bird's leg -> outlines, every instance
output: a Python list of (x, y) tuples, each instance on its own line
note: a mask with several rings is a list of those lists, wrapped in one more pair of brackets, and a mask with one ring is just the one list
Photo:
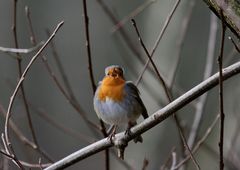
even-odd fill
[(110, 130), (108, 138), (108, 140), (109, 138), (112, 143), (112, 138), (115, 136), (116, 132), (117, 125), (113, 125), (113, 127), (110, 127), (110, 128), (109, 132)]
[[(125, 135), (131, 135), (131, 129), (130, 131), (131, 127), (132, 127), (136, 125), (138, 123), (134, 122), (128, 122), (128, 126), (125, 132)], [(143, 139), (141, 135), (139, 136), (138, 136), (132, 140), (136, 143), (138, 142), (142, 143), (143, 141)]]
[(113, 128), (114, 130), (114, 125), (111, 125), (109, 129), (107, 130), (107, 134), (108, 136), (111, 132), (112, 134)]
[(130, 128), (131, 130), (131, 126), (132, 128), (135, 124), (136, 126), (136, 122), (130, 122), (129, 120), (127, 128), (125, 132), (125, 135), (130, 135), (131, 133)]

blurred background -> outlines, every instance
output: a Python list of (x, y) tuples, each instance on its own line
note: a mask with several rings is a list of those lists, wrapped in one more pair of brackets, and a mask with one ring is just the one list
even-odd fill
[[(99, 139), (103, 138), (100, 132), (96, 134), (89, 127), (79, 113), (79, 107), (89, 120), (99, 125), (99, 121), (93, 109), (93, 92), (89, 75), (82, 1), (46, 0), (37, 1), (19, 0), (17, 4), (17, 19), (16, 26), (19, 48), (27, 49), (31, 47), (29, 24), (24, 7), (28, 6), (37, 43), (44, 41), (48, 38), (46, 30), (52, 31), (59, 22), (64, 20), (64, 24), (52, 42), (54, 46), (48, 45), (43, 53), (52, 72), (73, 102), (68, 101), (54, 81), (41, 58), (33, 64), (24, 82), (24, 88), (38, 144), (51, 160), (56, 161), (78, 150)], [(129, 0), (118, 1), (114, 0), (92, 0), (87, 2), (92, 63), (94, 76), (96, 83), (103, 78), (105, 67), (114, 64), (125, 67), (126, 79), (136, 82), (148, 58), (140, 44), (135, 30), (130, 19), (134, 18), (147, 49), (151, 51), (167, 19), (177, 2), (176, 0)], [(217, 72), (217, 59), (219, 52), (221, 37), (221, 23), (211, 12), (203, 1), (191, 0), (181, 0), (168, 25), (153, 56), (156, 65), (171, 91), (174, 99), (178, 97), (211, 75)], [(173, 119), (169, 118), (142, 135), (145, 141), (141, 144), (130, 142), (125, 153), (125, 162), (119, 161), (115, 153), (116, 149), (111, 147), (110, 162), (110, 169), (142, 169), (145, 158), (149, 162), (147, 169), (160, 169), (165, 163), (168, 170), (171, 165), (171, 152), (176, 152), (177, 164), (181, 161), (183, 153), (178, 131)], [(237, 75), (224, 83), (225, 129), (224, 145), (225, 165), (226, 169), (240, 169), (239, 137), (239, 106), (240, 82)], [(187, 140), (191, 143), (192, 126), (199, 123), (194, 142), (191, 145), (191, 149), (204, 136), (219, 112), (218, 97), (218, 88), (213, 88), (208, 95), (189, 104), (178, 112), (185, 134)], [(17, 83), (19, 75), (16, 54), (0, 52), (0, 110), (1, 114), (0, 121), (1, 133), (4, 133), (4, 114), (7, 109), (10, 97)], [(165, 106), (168, 102), (162, 86), (152, 68), (150, 64), (138, 85), (143, 101), (150, 115)], [(201, 169), (218, 169), (218, 159), (219, 123), (215, 125), (195, 155)], [(13, 23), (14, 1), (0, 0), (0, 47), (15, 48), (12, 27)], [(38, 164), (40, 157), (42, 163), (49, 163), (48, 158), (26, 145), (11, 128), (10, 137), (14, 149), (19, 159), (31, 163)], [(26, 138), (32, 141), (32, 137), (21, 92), (19, 92), (13, 105), (11, 120)], [(104, 162), (104, 152), (100, 152), (71, 166), (66, 169), (105, 169)], [(224, 55), (224, 67), (237, 61), (239, 56), (230, 41), (226, 38), (226, 43)], [(21, 55), (22, 60), (21, 64), (24, 69), (36, 51)], [(9, 164), (11, 170), (17, 167), (0, 154), (0, 164), (2, 168)], [(190, 159), (182, 169), (196, 169)], [(226, 36), (234, 36), (228, 29)], [(144, 120), (140, 117), (138, 122)], [(119, 23), (120, 27), (115, 26)]]

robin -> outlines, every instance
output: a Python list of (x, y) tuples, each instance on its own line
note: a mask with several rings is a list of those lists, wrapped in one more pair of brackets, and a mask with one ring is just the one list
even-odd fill
[[(113, 129), (111, 134), (109, 136), (111, 140), (115, 134), (116, 130), (116, 126), (124, 124), (128, 124), (127, 131), (126, 129), (125, 133), (129, 134), (132, 126), (136, 125), (136, 121), (141, 113), (145, 120), (148, 116), (147, 111), (139, 95), (139, 91), (135, 85), (130, 81), (126, 81), (124, 77), (124, 72), (123, 68), (117, 65), (108, 66), (105, 70), (105, 76), (99, 84), (94, 97), (94, 108), (96, 113), (98, 117), (108, 124), (113, 125)], [(142, 138), (143, 137), (139, 136), (134, 139), (134, 142), (142, 142)]]

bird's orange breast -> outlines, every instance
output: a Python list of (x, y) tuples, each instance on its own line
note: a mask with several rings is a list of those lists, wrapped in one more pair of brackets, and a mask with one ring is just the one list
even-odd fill
[(118, 102), (122, 100), (125, 94), (124, 95), (124, 90), (125, 80), (121, 79), (123, 78), (109, 77), (108, 76), (104, 78), (100, 87), (98, 88), (100, 88), (98, 92), (98, 96), (99, 100), (104, 101), (107, 99), (105, 98), (109, 98), (115, 101), (119, 101)]

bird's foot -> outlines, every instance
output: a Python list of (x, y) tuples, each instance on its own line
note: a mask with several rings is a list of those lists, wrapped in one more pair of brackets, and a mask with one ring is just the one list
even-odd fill
[(117, 126), (115, 124), (111, 130), (111, 132), (108, 137), (108, 138), (111, 142), (112, 144), (113, 140), (114, 136), (115, 138), (116, 130)]

